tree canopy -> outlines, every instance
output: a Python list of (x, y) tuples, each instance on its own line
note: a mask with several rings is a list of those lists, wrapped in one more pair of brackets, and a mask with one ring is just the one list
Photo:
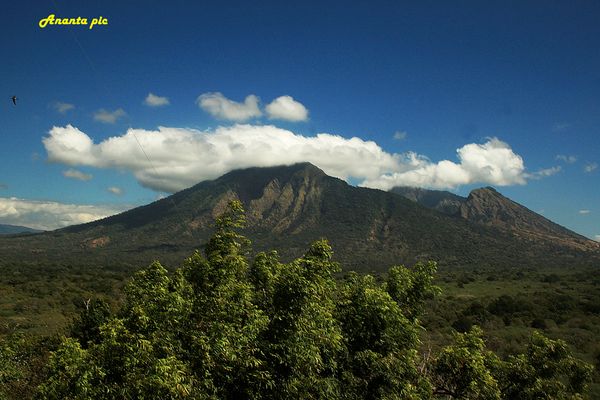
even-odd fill
[[(203, 253), (197, 251), (171, 274), (157, 261), (135, 274), (126, 286), (124, 305), (113, 311), (102, 301), (89, 301), (74, 325), (70, 337), (65, 337), (48, 362), (46, 379), (39, 387), (39, 398), (46, 399), (417, 399), (441, 398), (474, 399), (577, 399), (590, 381), (591, 367), (573, 358), (563, 341), (555, 341), (535, 333), (526, 353), (503, 360), (487, 349), (479, 328), (457, 335), (454, 343), (429, 358), (420, 353), (420, 322), (424, 301), (439, 292), (433, 281), (435, 263), (420, 263), (411, 268), (393, 266), (382, 282), (369, 275), (349, 274), (342, 279), (335, 278), (342, 269), (333, 259), (333, 251), (325, 239), (313, 243), (305, 255), (288, 263), (281, 262), (275, 250), (250, 257), (248, 240), (238, 232), (245, 222), (241, 202), (234, 201), (217, 221), (216, 232), (208, 242)], [(9, 347), (0, 357), (0, 382), (11, 378), (11, 351)]]

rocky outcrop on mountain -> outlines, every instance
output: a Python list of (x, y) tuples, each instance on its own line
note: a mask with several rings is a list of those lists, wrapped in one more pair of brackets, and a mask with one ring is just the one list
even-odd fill
[(466, 200), (460, 205), (459, 213), (461, 217), (473, 222), (506, 230), (521, 238), (531, 240), (542, 240), (571, 247), (585, 249), (592, 248), (598, 248), (599, 244), (587, 238), (553, 222), (504, 196), (490, 186), (472, 191)]
[(473, 223), (495, 228), (502, 231), (507, 232), (520, 239), (534, 242), (543, 241), (552, 246), (564, 246), (585, 251), (598, 249), (600, 244), (555, 223), (502, 195), (495, 189), (491, 187), (480, 188), (472, 191), (467, 198), (445, 191), (406, 187), (395, 187), (391, 191), (426, 207), (448, 215), (462, 218)]
[(442, 212), (449, 215), (454, 215), (458, 213), (462, 204), (467, 199), (447, 191), (432, 190), (414, 187), (399, 186), (391, 189), (391, 192), (401, 195), (410, 200), (418, 203), (428, 208)]

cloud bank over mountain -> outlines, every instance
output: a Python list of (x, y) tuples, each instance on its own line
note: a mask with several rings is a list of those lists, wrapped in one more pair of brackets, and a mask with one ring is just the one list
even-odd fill
[(345, 180), (354, 179), (362, 186), (386, 190), (397, 185), (405, 185), (435, 188), (453, 188), (465, 184), (522, 185), (529, 179), (536, 179), (556, 173), (559, 169), (549, 169), (531, 173), (527, 172), (522, 157), (514, 152), (508, 144), (496, 138), (488, 138), (484, 144), (470, 143), (458, 148), (455, 161), (447, 160), (433, 161), (424, 155), (413, 152), (390, 153), (374, 142), (355, 137), (348, 138), (328, 133), (306, 136), (270, 125), (235, 124), (205, 131), (186, 128), (160, 127), (156, 130), (130, 129), (120, 136), (111, 137), (97, 143), (88, 135), (72, 125), (54, 126), (43, 140), (50, 162), (68, 165), (129, 170), (141, 185), (158, 191), (175, 192), (207, 179), (213, 179), (234, 169), (256, 166), (260, 167), (290, 164), (307, 161), (319, 166), (328, 174)]

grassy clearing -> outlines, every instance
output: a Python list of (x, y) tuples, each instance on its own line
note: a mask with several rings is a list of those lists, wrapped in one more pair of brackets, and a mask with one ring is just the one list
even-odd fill
[(505, 356), (523, 351), (533, 330), (540, 330), (548, 337), (565, 340), (577, 357), (593, 364), (596, 368), (594, 383), (591, 389), (590, 398), (600, 398), (600, 344), (597, 339), (600, 335), (600, 269), (587, 267), (566, 269), (546, 268), (517, 270), (509, 269), (503, 271), (486, 269), (464, 268), (442, 269), (438, 272), (437, 283), (442, 289), (442, 294), (430, 303), (424, 321), (427, 331), (425, 345), (437, 348), (449, 342), (454, 330), (464, 331), (474, 324), (480, 325), (486, 334), (488, 347), (499, 354)]

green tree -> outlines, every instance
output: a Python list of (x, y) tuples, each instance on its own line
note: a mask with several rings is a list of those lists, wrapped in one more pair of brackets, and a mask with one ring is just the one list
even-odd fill
[(425, 300), (432, 298), (440, 292), (440, 288), (433, 284), (433, 278), (437, 268), (436, 263), (432, 262), (424, 263), (418, 262), (411, 271), (403, 266), (394, 266), (389, 270), (385, 288), (392, 298), (395, 300), (402, 310), (403, 314), (411, 321), (415, 321), (422, 312)]
[(59, 344), (55, 338), (51, 337), (36, 337), (18, 333), (14, 333), (6, 336), (0, 336), (0, 400), (11, 399), (23, 399), (32, 398), (38, 385), (46, 379), (45, 370), (45, 364), (47, 363), (50, 350), (56, 348)]
[(585, 390), (591, 380), (592, 366), (574, 358), (569, 351), (565, 342), (561, 340), (551, 340), (535, 330), (525, 353), (517, 356), (513, 356), (504, 364), (501, 379), (503, 397), (518, 400), (543, 399), (578, 399)]
[(494, 353), (487, 351), (482, 336), (483, 332), (475, 325), (469, 332), (456, 334), (454, 344), (444, 348), (434, 361), (432, 367), (432, 382), (435, 386), (434, 395), (463, 399), (501, 399), (501, 391), (493, 372), (497, 369), (500, 361)]
[(494, 353), (486, 349), (485, 344), (482, 338), (483, 333), (479, 327), (475, 326), (469, 332), (455, 335), (455, 343), (443, 349), (430, 366), (431, 381), (434, 385), (434, 395), (459, 399), (511, 399), (522, 400), (545, 399), (580, 399), (591, 379), (592, 366), (574, 358), (563, 341), (550, 339), (535, 331), (525, 353), (510, 357), (505, 361), (500, 360)]
[[(267, 278), (262, 287), (272, 286), (272, 299), (266, 308), (270, 322), (264, 334), (264, 345), (263, 349), (277, 384), (266, 398), (338, 398), (340, 389), (335, 378), (338, 356), (343, 347), (343, 339), (339, 322), (334, 317), (336, 284), (333, 274), (339, 271), (339, 265), (331, 261), (332, 251), (327, 242), (323, 240), (314, 243), (303, 257), (284, 266), (267, 269), (274, 272), (269, 283)], [(269, 265), (268, 259), (261, 257), (255, 270), (265, 270), (265, 265)]]
[[(353, 399), (417, 399), (426, 398), (430, 390), (429, 385), (418, 372), (416, 365), (417, 348), (419, 344), (418, 335), (418, 325), (406, 317), (405, 313), (410, 314), (415, 304), (399, 303), (369, 275), (361, 277), (352, 273), (341, 288), (337, 311), (347, 346), (342, 362), (341, 380), (346, 392), (344, 398)], [(406, 306), (404, 310), (400, 305)]]
[[(90, 301), (74, 323), (71, 336), (63, 340), (48, 362), (47, 377), (38, 390), (41, 399), (381, 399), (426, 399), (434, 397), (449, 397), (465, 399), (497, 399), (570, 398), (583, 392), (590, 377), (590, 367), (572, 358), (563, 342), (550, 340), (538, 334), (533, 339), (527, 353), (502, 361), (486, 348), (479, 327), (457, 336), (454, 344), (445, 348), (430, 361), (419, 358), (420, 316), (424, 309), (424, 302), (440, 290), (432, 284), (435, 263), (418, 264), (413, 268), (393, 267), (382, 285), (374, 277), (349, 274), (343, 281), (335, 278), (340, 269), (326, 240), (315, 241), (303, 257), (282, 264), (276, 252), (260, 253), (250, 262), (249, 241), (238, 231), (244, 227), (244, 212), (240, 201), (234, 201), (216, 221), (216, 231), (201, 254), (198, 250), (171, 274), (158, 261), (136, 273), (126, 286), (124, 304), (113, 314), (103, 301)], [(18, 364), (20, 351), (9, 343), (0, 342), (0, 384), (18, 381), (23, 373)]]
[[(97, 340), (90, 341), (84, 336), (65, 339), (61, 347), (51, 356), (49, 368), (50, 377), (40, 388), (41, 397), (53, 399), (64, 398), (82, 399), (97, 398), (108, 399), (131, 398), (182, 398), (193, 392), (194, 380), (186, 364), (180, 357), (185, 352), (181, 342), (181, 336), (190, 308), (185, 289), (177, 273), (174, 278), (169, 278), (166, 270), (156, 261), (147, 268), (137, 273), (125, 288), (126, 301), (119, 315), (108, 318), (99, 326)], [(87, 308), (79, 319), (84, 321), (89, 312)], [(95, 327), (88, 327), (90, 332), (95, 332)]]
[(0, 337), (0, 400), (8, 399), (9, 393), (12, 392), (12, 385), (24, 378), (25, 371), (22, 367), (22, 358), (20, 352), (20, 348), (23, 344), (23, 338), (17, 335), (13, 335), (6, 338), (7, 339)]
[(82, 303), (84, 307), (79, 316), (75, 320), (71, 329), (71, 335), (81, 343), (86, 349), (89, 344), (96, 343), (100, 340), (100, 326), (104, 324), (108, 319), (110, 315), (110, 307), (106, 302), (100, 299), (90, 299)]

